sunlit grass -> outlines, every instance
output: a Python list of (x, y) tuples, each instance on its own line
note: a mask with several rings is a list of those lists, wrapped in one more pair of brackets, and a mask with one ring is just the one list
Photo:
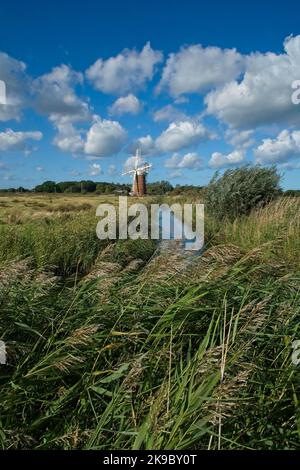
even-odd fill
[[(0, 309), (1, 314), (0, 338), (7, 344), (8, 364), (0, 368), (0, 442), (3, 449), (270, 449), (298, 449), (300, 444), (299, 399), (300, 389), (299, 372), (291, 362), (291, 342), (299, 338), (300, 282), (299, 261), (299, 202), (294, 199), (282, 199), (238, 221), (223, 224), (206, 214), (207, 247), (204, 256), (192, 258), (188, 263), (177, 253), (154, 256), (155, 246), (151, 241), (120, 241), (116, 243), (100, 243), (95, 234), (95, 211), (98, 201), (93, 197), (67, 199), (74, 206), (89, 203), (92, 207), (81, 210), (54, 210), (49, 217), (48, 196), (35, 199), (46, 206), (31, 208), (21, 223), (5, 222), (0, 227)], [(63, 195), (55, 201), (56, 208), (64, 204)], [(8, 215), (9, 208), (1, 207), (0, 216)]]

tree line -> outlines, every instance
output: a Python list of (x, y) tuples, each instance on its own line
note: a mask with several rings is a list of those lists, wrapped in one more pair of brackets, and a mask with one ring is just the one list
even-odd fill
[[(110, 194), (119, 193), (128, 194), (131, 190), (131, 185), (119, 183), (99, 182), (95, 182), (90, 180), (72, 181), (63, 181), (58, 183), (48, 180), (36, 186), (32, 189), (21, 187), (5, 189), (0, 190), (2, 192), (22, 193), (23, 192), (48, 193), (80, 193), (84, 194), (88, 193), (105, 194)], [(147, 183), (147, 190), (148, 194), (155, 194), (162, 195), (173, 190), (175, 188), (167, 181), (157, 181), (159, 182)]]

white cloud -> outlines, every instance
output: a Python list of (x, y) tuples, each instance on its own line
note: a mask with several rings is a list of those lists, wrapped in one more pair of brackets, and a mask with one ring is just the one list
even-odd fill
[[(58, 124), (59, 134), (55, 137), (54, 142), (62, 151), (74, 153), (83, 153), (97, 157), (109, 156), (120, 151), (126, 142), (127, 138), (127, 134), (119, 122), (103, 119), (94, 115), (94, 121), (85, 138), (71, 123)], [(149, 135), (141, 137), (133, 142), (128, 149), (132, 154), (138, 147), (141, 151), (142, 155), (151, 155), (164, 152), (175, 151), (195, 145), (202, 141), (214, 138), (202, 124), (191, 121), (183, 121), (176, 123), (171, 123), (167, 129), (155, 140)]]
[(215, 152), (213, 153), (209, 162), (209, 166), (212, 168), (220, 168), (238, 165), (244, 162), (245, 162), (245, 154), (243, 150), (242, 149), (238, 149), (228, 154), (223, 154), (219, 152)]
[(200, 123), (189, 121), (176, 122), (171, 123), (167, 129), (156, 139), (156, 148), (160, 151), (164, 152), (173, 151), (177, 151), (181, 149), (186, 148), (199, 143), (199, 142), (211, 139), (213, 138), (213, 135), (209, 133), (207, 129)]
[(181, 161), (181, 157), (178, 153), (174, 153), (172, 156), (165, 161), (165, 168), (174, 169), (174, 168), (178, 168), (179, 162)]
[(256, 162), (262, 164), (285, 162), (294, 158), (300, 158), (300, 131), (296, 131), (282, 130), (275, 139), (263, 139), (263, 143), (254, 150), (254, 154), (256, 158)]
[(155, 122), (166, 121), (170, 122), (175, 121), (179, 121), (186, 120), (187, 118), (186, 114), (177, 108), (172, 105), (169, 104), (156, 111), (153, 115), (153, 119)]
[(89, 176), (96, 176), (102, 173), (102, 170), (100, 165), (95, 163), (90, 165), (89, 166)]
[(7, 129), (6, 131), (0, 133), (0, 151), (25, 151), (28, 147), (28, 141), (38, 141), (42, 139), (43, 135), (40, 131), (20, 132), (16, 132), (11, 129)]
[(114, 115), (120, 116), (127, 113), (135, 115), (139, 113), (142, 109), (142, 104), (137, 97), (132, 94), (122, 97), (118, 98), (109, 109), (109, 114)]
[(37, 111), (48, 116), (53, 123), (62, 123), (80, 121), (84, 121), (91, 118), (91, 114), (88, 103), (76, 95), (75, 88), (76, 86), (83, 83), (83, 75), (64, 64), (52, 69), (50, 73), (40, 76), (33, 82), (34, 100), (34, 105)]
[(84, 77), (82, 73), (74, 71), (71, 67), (64, 64), (53, 68), (50, 73), (45, 74), (33, 79), (26, 72), (26, 64), (11, 57), (6, 54), (0, 52), (0, 80), (4, 81), (6, 85), (6, 105), (1, 105), (0, 110), (0, 121), (12, 119), (20, 119), (22, 109), (26, 106), (32, 107), (40, 113), (48, 116), (55, 124), (58, 122), (71, 122), (87, 120), (91, 118), (91, 113), (87, 99), (83, 99), (78, 96), (75, 90), (76, 86), (82, 85)]
[(126, 49), (121, 53), (106, 60), (98, 59), (86, 72), (87, 77), (93, 84), (96, 89), (106, 93), (110, 93), (120, 95), (143, 87), (145, 82), (152, 79), (155, 69), (155, 65), (161, 62), (163, 57), (161, 52), (152, 49), (150, 43), (147, 43), (141, 51), (131, 50)]
[(37, 166), (36, 169), (37, 172), (43, 172), (44, 171), (44, 167), (42, 166)]
[(88, 131), (84, 148), (85, 153), (88, 154), (100, 157), (109, 156), (118, 152), (119, 152), (124, 145), (127, 139), (127, 133), (120, 124), (116, 121), (107, 120), (97, 117), (94, 123)]
[(25, 103), (26, 99), (26, 92), (28, 91), (30, 80), (26, 73), (26, 66), (24, 62), (15, 59), (4, 53), (0, 52), (0, 79), (6, 84), (6, 104), (1, 104), (0, 109), (0, 121), (6, 121), (11, 119), (15, 119), (19, 120), (20, 118), (22, 107)]
[(203, 163), (201, 159), (198, 155), (197, 153), (191, 152), (186, 154), (182, 157), (178, 154), (177, 153), (173, 154), (173, 156), (166, 160), (165, 165), (166, 168), (175, 169), (175, 168), (180, 169), (187, 169), (198, 170), (202, 168), (203, 167)]
[(246, 149), (248, 148), (255, 143), (254, 139), (252, 137), (254, 131), (252, 130), (246, 130), (240, 131), (233, 129), (228, 129), (225, 133), (225, 138), (228, 143), (235, 147), (240, 148)]
[(72, 123), (69, 122), (57, 123), (58, 134), (54, 137), (54, 143), (61, 151), (70, 153), (75, 154), (79, 154), (83, 152), (85, 143), (83, 138), (78, 130), (74, 127)]
[(246, 57), (246, 71), (241, 82), (231, 81), (223, 87), (209, 93), (205, 98), (208, 113), (213, 114), (231, 126), (237, 128), (247, 128), (274, 123), (300, 123), (299, 107), (293, 104), (291, 98), (292, 92), (291, 83), (300, 77), (300, 35), (287, 38), (284, 43), (284, 53), (280, 54), (270, 53), (254, 53)]
[(6, 105), (6, 83), (2, 80), (0, 78), (0, 105)]
[(181, 171), (179, 170), (173, 170), (175, 171), (171, 171), (168, 175), (169, 180), (170, 179), (174, 179), (181, 178), (183, 176)]
[(186, 120), (184, 121), (172, 122), (155, 140), (149, 135), (141, 137), (132, 142), (128, 148), (129, 152), (135, 153), (136, 149), (140, 149), (142, 155), (153, 155), (168, 152), (173, 152), (196, 145), (203, 141), (215, 139), (215, 135), (206, 129), (203, 124), (190, 120)]
[(109, 176), (113, 176), (117, 174), (117, 169), (116, 165), (112, 164), (110, 166), (109, 164), (108, 170), (108, 174)]
[(93, 160), (102, 157), (109, 156), (120, 151), (127, 139), (127, 133), (117, 121), (106, 120), (94, 115), (94, 121), (88, 131), (81, 129), (77, 129), (71, 122), (63, 122), (57, 124), (58, 133), (54, 139), (54, 143), (61, 151), (71, 153), (74, 155), (85, 155), (88, 160)]
[(196, 153), (192, 152), (191, 152), (184, 155), (182, 160), (179, 165), (179, 168), (185, 168), (189, 169), (198, 170), (202, 168), (203, 167), (203, 163), (199, 156)]
[(288, 163), (283, 163), (279, 165), (279, 168), (281, 168), (285, 170), (290, 171), (297, 169), (300, 169), (300, 162), (286, 162)]
[[(135, 168), (136, 162), (136, 156), (134, 155), (129, 157), (128, 157), (124, 164), (123, 169), (125, 171), (129, 171)], [(143, 157), (138, 157), (138, 165), (145, 163)]]
[(132, 142), (128, 149), (128, 151), (135, 154), (136, 150), (136, 149), (140, 149), (142, 155), (150, 155), (154, 154), (157, 150), (155, 146), (155, 142), (153, 138), (149, 135), (147, 135), (139, 138)]
[(234, 49), (221, 49), (217, 47), (203, 47), (199, 44), (181, 48), (179, 52), (170, 54), (162, 74), (162, 78), (158, 87), (158, 91), (166, 87), (171, 95), (176, 96), (186, 93), (198, 93), (232, 80), (238, 77), (243, 69), (243, 57)]

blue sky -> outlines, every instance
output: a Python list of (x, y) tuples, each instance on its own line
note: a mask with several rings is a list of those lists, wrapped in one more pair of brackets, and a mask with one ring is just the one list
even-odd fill
[(0, 52), (0, 78), (6, 85), (5, 101), (0, 99), (0, 187), (22, 186), (31, 187), (45, 180), (93, 179), (99, 181), (130, 181), (120, 173), (131, 165), (130, 155), (139, 146), (145, 159), (153, 164), (149, 180), (167, 179), (173, 183), (206, 184), (216, 170), (222, 171), (247, 163), (276, 164), (283, 175), (284, 188), (300, 188), (300, 106), (292, 103), (292, 83), (300, 78), (300, 49), (299, 4), (295, 1), (276, 2), (198, 1), (130, 1), (98, 2), (89, 0), (73, 2), (64, 0), (47, 2), (31, 0), (22, 3), (13, 1), (1, 5)]

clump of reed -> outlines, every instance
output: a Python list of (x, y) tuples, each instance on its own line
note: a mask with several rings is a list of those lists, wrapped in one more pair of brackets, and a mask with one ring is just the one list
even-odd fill
[(5, 342), (9, 362), (0, 369), (0, 447), (5, 449), (299, 449), (299, 371), (291, 362), (292, 341), (299, 338), (300, 290), (299, 262), (290, 262), (298, 247), (297, 222), (299, 207), (289, 200), (276, 202), (244, 218), (223, 225), (210, 218), (208, 222), (212, 235), (204, 254), (187, 262), (176, 253), (153, 256), (156, 247), (145, 241), (127, 243), (100, 244), (95, 235), (94, 215), (87, 212), (65, 219), (54, 217), (53, 222), (37, 221), (18, 225), (15, 231), (8, 225), (0, 227), (3, 245), (0, 249), (0, 339)]
[[(290, 360), (290, 346), (299, 313), (299, 276), (290, 277), (259, 262), (259, 253), (249, 255), (229, 246), (227, 261), (219, 259), (220, 248), (205, 255), (215, 261), (202, 265), (202, 281), (196, 263), (190, 268), (188, 284), (183, 274), (174, 284), (175, 265), (161, 283), (160, 271), (148, 282), (144, 271), (126, 274), (109, 287), (109, 295), (104, 303), (97, 294), (103, 280), (100, 276), (71, 287), (61, 287), (58, 281), (47, 283), (40, 280), (41, 273), (32, 272), (28, 278), (16, 276), (12, 284), (2, 292), (1, 303), (3, 312), (1, 338), (7, 345), (9, 363), (1, 379), (1, 447), (46, 449), (55, 448), (116, 449), (255, 448), (282, 448), (288, 440), (290, 448), (295, 448), (297, 436), (297, 409), (293, 391), (297, 389), (297, 377)], [(259, 438), (252, 430), (258, 423), (258, 416), (263, 416)], [(277, 430), (279, 415), (284, 439)], [(268, 428), (274, 414), (276, 426)]]

